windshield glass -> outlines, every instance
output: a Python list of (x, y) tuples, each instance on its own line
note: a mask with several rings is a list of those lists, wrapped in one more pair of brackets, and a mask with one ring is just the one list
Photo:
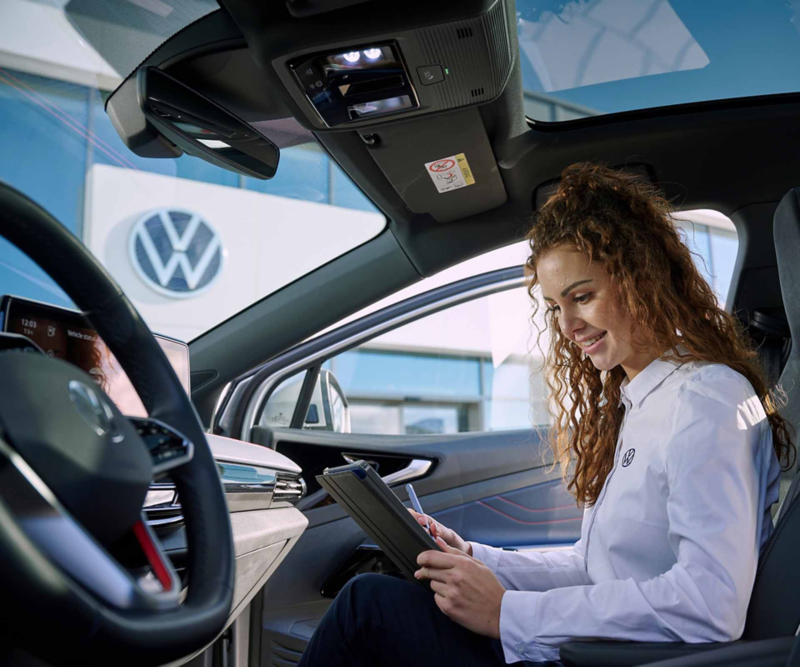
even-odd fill
[[(308, 132), (292, 119), (273, 122), (275, 134), (283, 138), (277, 177), (267, 181), (241, 176), (187, 155), (177, 159), (139, 159), (121, 142), (104, 109), (104, 99), (149, 53), (172, 34), (219, 6), (210, 0), (3, 0), (0, 8), (0, 177), (38, 202), (82, 240), (121, 285), (154, 332), (189, 341), (267, 295), (377, 235), (386, 226), (386, 219)], [(44, 273), (8, 244), (0, 240), (0, 292), (69, 307), (75, 307)]]
[(684, 0), (517, 0), (517, 27), (527, 116), (535, 120), (553, 122), (632, 110), (704, 101), (795, 92), (800, 91), (800, 6), (796, 0), (731, 0), (725, 3)]

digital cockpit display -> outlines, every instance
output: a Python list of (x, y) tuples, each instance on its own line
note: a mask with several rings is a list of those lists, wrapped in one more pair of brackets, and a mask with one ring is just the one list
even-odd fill
[[(146, 410), (130, 381), (117, 360), (82, 313), (7, 295), (3, 301), (3, 331), (23, 335), (38, 345), (48, 356), (69, 362), (89, 373), (115, 403), (123, 414), (136, 417), (147, 417)], [(156, 340), (162, 348), (188, 394), (190, 390), (189, 359), (188, 347), (185, 343), (155, 334)]]

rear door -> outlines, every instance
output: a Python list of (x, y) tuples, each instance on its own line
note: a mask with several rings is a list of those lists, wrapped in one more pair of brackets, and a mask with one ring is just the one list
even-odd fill
[(392, 572), (393, 566), (321, 488), (314, 477), (325, 469), (358, 459), (368, 460), (405, 503), (405, 483), (412, 482), (426, 511), (470, 540), (508, 549), (567, 548), (579, 538), (582, 511), (564, 487), (546, 446), (548, 422), (540, 349), (546, 349), (547, 340), (538, 338), (520, 266), (472, 277), (423, 293), (347, 324), (298, 347), (268, 364), (235, 390), (218, 427), (231, 434), (275, 449), (300, 465), (309, 491), (299, 506), (310, 522), (295, 549), (263, 589), (263, 616), (254, 635), (253, 651), (262, 655), (259, 664), (294, 665), (331, 600), (351, 576), (364, 572)]

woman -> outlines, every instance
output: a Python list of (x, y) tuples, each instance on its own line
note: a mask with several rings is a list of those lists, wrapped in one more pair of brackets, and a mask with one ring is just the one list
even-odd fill
[(570, 639), (706, 642), (736, 640), (742, 632), (760, 548), (771, 532), (770, 507), (778, 499), (780, 464), (791, 466), (794, 456), (789, 424), (778, 415), (753, 351), (735, 319), (720, 308), (671, 221), (669, 205), (660, 192), (630, 175), (598, 165), (576, 164), (564, 171), (557, 191), (544, 205), (527, 237), (532, 250), (527, 263), (531, 296), (540, 288), (551, 338), (545, 365), (554, 413), (550, 439), (570, 489), (585, 509), (581, 538), (572, 549), (552, 552), (510, 552), (469, 542), (433, 520), (432, 532), (443, 551), (420, 554), (416, 578), (429, 581), (433, 592), (394, 578), (371, 575), (355, 578), (345, 587), (320, 624), (300, 665), (497, 665), (558, 660), (558, 645)]

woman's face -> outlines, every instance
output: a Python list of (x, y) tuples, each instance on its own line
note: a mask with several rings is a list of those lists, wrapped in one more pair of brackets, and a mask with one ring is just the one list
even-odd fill
[(624, 309), (616, 303), (611, 291), (611, 278), (599, 262), (590, 262), (588, 256), (571, 248), (562, 246), (553, 249), (541, 257), (536, 266), (538, 278), (547, 307), (553, 311), (562, 334), (569, 340), (578, 344), (599, 370), (607, 371), (621, 365), (631, 380), (658, 355), (648, 352), (638, 352), (632, 347), (631, 338), (632, 324)]

